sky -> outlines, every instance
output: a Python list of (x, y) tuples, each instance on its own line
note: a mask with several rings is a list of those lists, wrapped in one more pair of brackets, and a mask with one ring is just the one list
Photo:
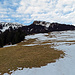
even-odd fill
[(17, 22), (22, 24), (27, 25), (31, 24), (34, 20), (52, 22), (50, 23), (55, 22), (69, 24), (71, 24), (75, 25), (75, 0), (0, 0), (0, 22)]

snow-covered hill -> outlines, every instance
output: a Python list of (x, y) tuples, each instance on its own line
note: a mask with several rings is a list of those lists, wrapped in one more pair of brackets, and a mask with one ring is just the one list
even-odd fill
[(16, 23), (3, 22), (0, 22), (0, 31), (4, 32), (5, 30), (10, 29), (11, 26), (13, 29), (19, 29), (17, 28), (24, 26), (22, 24)]

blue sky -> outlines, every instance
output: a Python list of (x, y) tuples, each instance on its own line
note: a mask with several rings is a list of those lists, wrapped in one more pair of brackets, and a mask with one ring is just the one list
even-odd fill
[(56, 22), (70, 24), (74, 24), (75, 26), (75, 0), (0, 0), (0, 22), (16, 22), (24, 24), (28, 25), (26, 24), (31, 24), (34, 20), (38, 20), (52, 22)]

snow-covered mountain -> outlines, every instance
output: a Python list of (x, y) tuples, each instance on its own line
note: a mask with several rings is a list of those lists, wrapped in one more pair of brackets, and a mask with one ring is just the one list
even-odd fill
[(24, 26), (22, 24), (16, 23), (3, 22), (0, 22), (0, 31), (4, 32), (5, 30), (10, 29), (11, 26), (13, 29), (19, 29), (17, 28)]
[(75, 26), (74, 25), (70, 25), (57, 23), (53, 23), (42, 21), (34, 21), (31, 25), (25, 26), (22, 27), (22, 30), (26, 32), (25, 33), (29, 34), (38, 33), (45, 33), (55, 31), (60, 31), (71, 30), (75, 30)]
[(60, 31), (71, 30), (75, 30), (75, 26), (73, 25), (69, 25), (57, 23), (52, 23), (44, 21), (35, 21), (31, 24), (26, 26), (27, 25), (23, 25), (18, 23), (13, 23), (1, 22), (0, 25), (0, 32), (4, 32), (5, 30), (10, 29), (11, 26), (13, 29), (18, 29), (19, 27), (27, 34), (39, 33), (43, 33), (55, 31)]

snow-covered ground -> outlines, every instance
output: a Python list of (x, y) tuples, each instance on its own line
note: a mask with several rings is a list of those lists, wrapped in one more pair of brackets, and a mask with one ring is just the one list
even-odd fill
[[(11, 75), (75, 75), (75, 31), (62, 31), (58, 32), (53, 32), (49, 33), (49, 37), (47, 33), (43, 34), (38, 34), (26, 36), (27, 41), (29, 39), (37, 39), (37, 41), (46, 41), (51, 40), (54, 45), (54, 47), (52, 44), (52, 47), (59, 50), (63, 50), (65, 53), (66, 54), (64, 58), (62, 58), (58, 59), (55, 63), (49, 63), (48, 65), (44, 66), (43, 66), (40, 68), (36, 68), (28, 69), (30, 68), (25, 68), (22, 70), (18, 70), (14, 71)], [(3, 75), (7, 75), (9, 74), (5, 74)]]

